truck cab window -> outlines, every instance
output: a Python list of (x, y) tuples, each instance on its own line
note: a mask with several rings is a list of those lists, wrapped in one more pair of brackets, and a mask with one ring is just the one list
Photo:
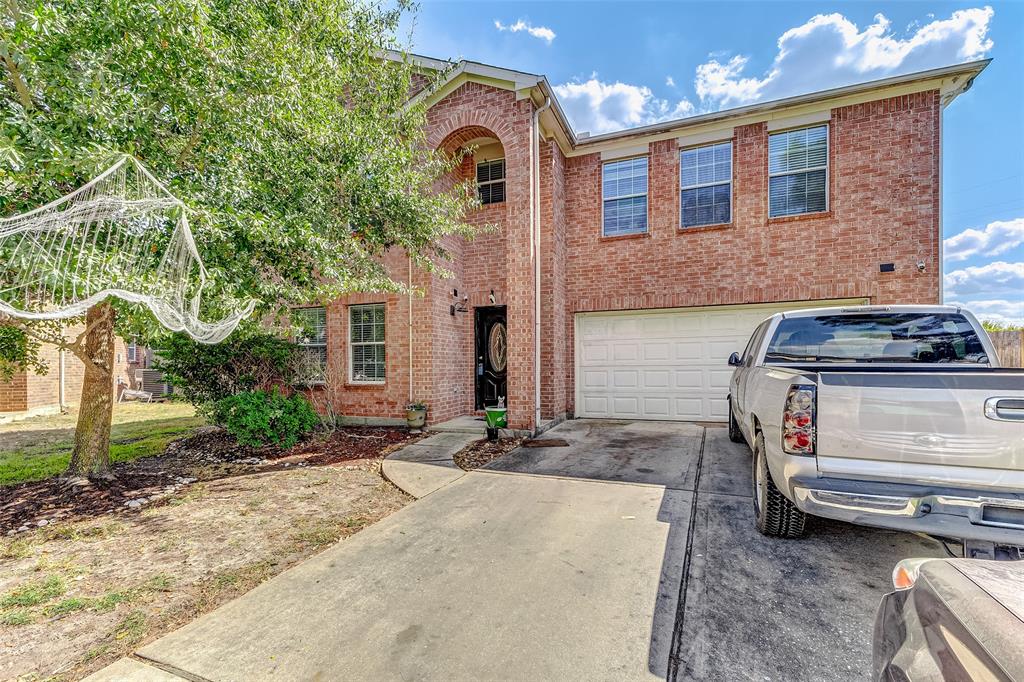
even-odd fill
[(777, 363), (808, 362), (869, 363), (981, 363), (989, 361), (981, 341), (968, 320), (958, 313), (896, 313), (888, 315), (869, 314), (861, 315), (830, 315), (790, 318), (781, 320), (766, 352), (765, 361)]

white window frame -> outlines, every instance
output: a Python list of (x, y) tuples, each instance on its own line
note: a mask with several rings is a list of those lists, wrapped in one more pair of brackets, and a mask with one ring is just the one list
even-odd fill
[[(480, 187), (500, 183), (504, 185), (507, 179), (507, 166), (504, 157), (476, 162), (474, 169), (475, 173), (474, 180), (476, 181), (477, 195), (480, 199)], [(499, 161), (502, 162), (502, 177), (496, 180), (480, 181), (476, 179), (479, 178), (479, 168), (481, 165), (494, 163)], [(493, 201), (485, 203), (481, 200), (481, 204), (485, 206), (501, 203), (504, 203), (507, 198), (507, 184), (503, 192), (503, 197), (502, 201)]]
[[(601, 236), (610, 238), (631, 236), (635, 235), (648, 234), (650, 230), (650, 200), (649, 196), (650, 190), (650, 154), (639, 154), (632, 156), (602, 161), (600, 170), (599, 179), (601, 190)], [(609, 165), (632, 161), (643, 157), (647, 162), (646, 174), (647, 178), (647, 192), (612, 197), (607, 200), (629, 199), (644, 196), (646, 200), (646, 224), (644, 230), (613, 234), (605, 234), (605, 220), (606, 198), (604, 192), (604, 168)]]
[[(384, 385), (387, 379), (386, 322), (387, 315), (385, 303), (368, 303), (348, 306), (348, 379), (350, 384), (357, 385)], [(352, 337), (353, 324), (352, 323), (352, 316), (357, 309), (378, 307), (382, 310), (384, 317), (385, 338), (381, 341), (359, 342), (353, 342)], [(384, 377), (377, 379), (356, 379), (354, 371), (354, 351), (356, 346), (382, 346), (385, 352), (384, 371)]]
[(138, 348), (137, 344), (134, 340), (126, 344), (126, 362), (131, 363), (138, 363)]
[(307, 377), (300, 377), (295, 381), (296, 385), (309, 386), (316, 386), (326, 384), (329, 367), (329, 361), (327, 356), (328, 340), (328, 328), (327, 311), (324, 306), (303, 306), (305, 307), (293, 308), (293, 313), (308, 310), (324, 310), (324, 338), (323, 342), (317, 341), (304, 341), (300, 338), (295, 338), (295, 343), (304, 354), (307, 349), (316, 348), (322, 348), (324, 360), (322, 377), (311, 379)]
[[(689, 230), (733, 224), (734, 220), (734, 179), (735, 175), (734, 152), (734, 146), (732, 138), (718, 141), (687, 146), (679, 149), (679, 197), (680, 201), (679, 210), (679, 223), (680, 229)], [(719, 222), (698, 225), (684, 226), (682, 222), (682, 191), (716, 186), (730, 184), (729, 221), (723, 223)], [(685, 151), (691, 151), (706, 147), (713, 147), (728, 143), (730, 147), (730, 175), (729, 180), (706, 183), (700, 183), (684, 186), (682, 178), (683, 169), (682, 164), (682, 156)]]
[[(767, 207), (768, 219), (782, 219), (805, 215), (819, 215), (830, 211), (830, 175), (829, 162), (831, 150), (830, 127), (828, 121), (811, 125), (802, 125), (782, 130), (770, 131), (768, 135), (768, 149), (766, 149), (766, 164), (768, 171), (768, 202)], [(801, 130), (807, 130), (820, 127), (825, 127), (825, 139), (826, 145), (824, 165), (806, 168), (798, 170), (772, 173), (770, 169), (771, 162), (770, 157), (770, 139), (773, 135), (786, 134)], [(825, 192), (825, 208), (821, 211), (808, 211), (801, 213), (791, 213), (775, 216), (771, 216), (771, 178), (800, 174), (805, 174), (820, 170), (825, 170), (824, 188)]]

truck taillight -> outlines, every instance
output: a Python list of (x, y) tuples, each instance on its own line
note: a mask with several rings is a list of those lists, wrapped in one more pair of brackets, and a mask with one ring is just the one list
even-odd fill
[(782, 441), (783, 449), (787, 454), (804, 455), (815, 455), (815, 423), (816, 387), (812, 385), (792, 385), (788, 391), (783, 414), (782, 427)]

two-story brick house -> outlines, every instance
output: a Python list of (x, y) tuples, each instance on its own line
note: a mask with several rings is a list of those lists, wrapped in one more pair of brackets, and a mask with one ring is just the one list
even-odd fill
[[(595, 136), (573, 132), (545, 77), (464, 61), (450, 69), (442, 86), (417, 93), (428, 102), (427, 140), (432, 147), (452, 152), (471, 147), (459, 175), (476, 181), (483, 205), (469, 220), (500, 227), (470, 240), (449, 240), (451, 280), (413, 268), (403, 253), (386, 256), (391, 275), (418, 288), (423, 295), (358, 294), (300, 314), (318, 332), (304, 340), (310, 358), (331, 380), (317, 390), (342, 415), (374, 421), (401, 419), (411, 398), (429, 402), (431, 424), (471, 413), (505, 396), (513, 428), (532, 429), (568, 416), (687, 420), (725, 420), (729, 352), (742, 349), (757, 322), (779, 309), (857, 303), (937, 303), (941, 299), (940, 177), (943, 109), (987, 66), (984, 60)], [(446, 69), (450, 64), (421, 57), (417, 63), (424, 71)]]

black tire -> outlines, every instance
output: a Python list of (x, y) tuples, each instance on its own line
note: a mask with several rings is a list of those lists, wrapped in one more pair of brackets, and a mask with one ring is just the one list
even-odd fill
[(735, 443), (746, 443), (745, 439), (735, 419), (730, 397), (728, 409), (728, 436), (730, 440)]
[(753, 472), (753, 502), (756, 528), (762, 534), (770, 537), (793, 538), (801, 537), (804, 533), (807, 515), (799, 509), (779, 491), (775, 485), (767, 466), (763, 434), (758, 432), (755, 439), (752, 461)]

